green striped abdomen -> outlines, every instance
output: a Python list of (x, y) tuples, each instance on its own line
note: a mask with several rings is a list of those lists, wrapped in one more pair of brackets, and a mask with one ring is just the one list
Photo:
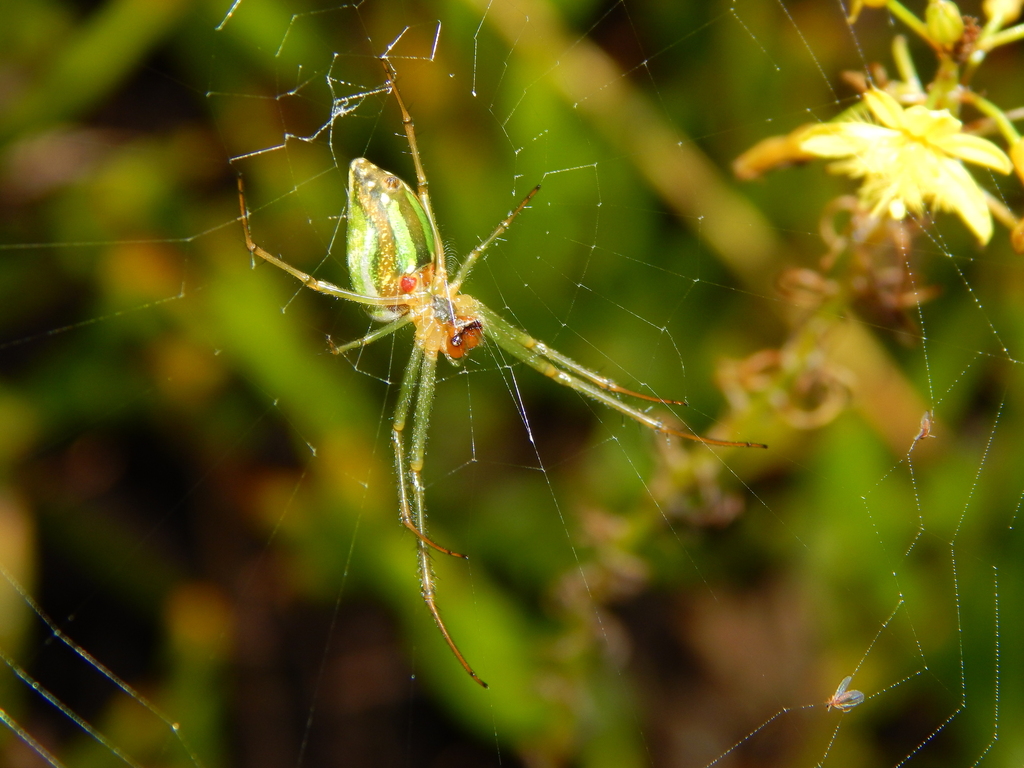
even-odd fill
[[(357, 158), (350, 163), (347, 244), (347, 258), (353, 290), (364, 295), (400, 297), (409, 290), (403, 291), (403, 277), (414, 276), (424, 268), (434, 263), (438, 245), (432, 223), (412, 188), (400, 178), (380, 168), (364, 158)], [(375, 320), (386, 322), (397, 318), (403, 311), (396, 307), (369, 307), (368, 311)], [(405, 283), (422, 287), (419, 280)]]

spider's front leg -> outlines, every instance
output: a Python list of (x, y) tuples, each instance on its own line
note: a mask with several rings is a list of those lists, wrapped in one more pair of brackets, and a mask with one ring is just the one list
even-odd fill
[(614, 393), (620, 393), (650, 401), (682, 405), (682, 401), (666, 400), (638, 393), (619, 386), (612, 381), (582, 366), (540, 342), (505, 320), (499, 315), (477, 301), (477, 310), (489, 337), (504, 351), (555, 381), (613, 409), (654, 431), (709, 445), (728, 447), (767, 448), (764, 444), (745, 441), (728, 441), (703, 437), (692, 432), (679, 430), (615, 397)]
[(391, 307), (395, 302), (394, 297), (367, 295), (345, 289), (327, 281), (320, 280), (288, 263), (267, 251), (261, 246), (254, 242), (249, 225), (249, 216), (246, 202), (242, 177), (237, 178), (241, 219), (247, 248), (255, 265), (257, 256), (294, 276), (309, 289), (339, 298), (347, 299), (360, 304), (379, 307)]

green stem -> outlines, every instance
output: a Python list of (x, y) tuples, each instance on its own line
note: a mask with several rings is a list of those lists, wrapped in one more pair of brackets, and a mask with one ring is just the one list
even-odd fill
[(978, 47), (986, 51), (990, 51), (997, 47), (1018, 41), (1024, 38), (1024, 23), (1008, 28), (982, 39)]
[(983, 45), (985, 40), (999, 31), (1002, 27), (1005, 20), (1003, 13), (999, 13), (989, 18), (982, 31), (979, 41), (979, 45)]
[(959, 88), (959, 66), (948, 56), (944, 54), (939, 54), (939, 67), (928, 93), (927, 105), (929, 109), (940, 109), (945, 108), (955, 115), (959, 112), (959, 99), (949, 97)]
[(918, 92), (923, 92), (922, 86), (910, 53), (906, 35), (896, 35), (893, 40), (892, 53), (897, 70), (902, 81)]
[(931, 47), (936, 48), (935, 44), (928, 34), (926, 26), (921, 20), (897, 0), (888, 0), (887, 7), (889, 11), (913, 31), (927, 42)]
[(997, 31), (1003, 22), (1002, 17), (994, 17), (986, 26), (979, 40), (976, 48), (970, 57), (965, 70), (964, 83), (966, 84), (991, 50), (997, 47), (1009, 44), (1024, 39), (1024, 24), (1020, 24), (1001, 31)]
[(994, 121), (999, 130), (1011, 146), (1020, 140), (1021, 136), (1005, 112), (988, 100), (974, 93), (965, 94), (966, 100), (970, 101), (979, 111)]

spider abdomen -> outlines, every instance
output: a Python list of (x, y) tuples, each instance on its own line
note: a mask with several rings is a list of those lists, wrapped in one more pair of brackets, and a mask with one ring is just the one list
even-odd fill
[(396, 307), (367, 306), (368, 312), (374, 319), (383, 322), (394, 320), (404, 312), (403, 279), (414, 275), (435, 262), (438, 245), (433, 224), (413, 189), (400, 178), (380, 168), (364, 158), (357, 158), (350, 163), (348, 197), (347, 259), (353, 290), (367, 296), (396, 297)]

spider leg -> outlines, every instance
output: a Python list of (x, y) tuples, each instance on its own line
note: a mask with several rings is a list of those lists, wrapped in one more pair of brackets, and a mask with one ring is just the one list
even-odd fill
[[(392, 441), (398, 478), (401, 522), (424, 544), (444, 554), (463, 559), (467, 556), (436, 544), (425, 533), (425, 509), (421, 473), (425, 448), (425, 439), (434, 390), (436, 359), (431, 360), (420, 347), (414, 346), (402, 383), (392, 428)], [(405, 427), (418, 384), (419, 389), (413, 420), (413, 457), (411, 465), (406, 459), (405, 446)], [(410, 484), (413, 490), (413, 504), (410, 504), (409, 493)]]
[(266, 261), (291, 274), (298, 279), (308, 288), (334, 297), (347, 299), (362, 304), (391, 307), (402, 302), (393, 297), (369, 296), (344, 289), (329, 282), (319, 280), (289, 264), (283, 260), (267, 251), (253, 241), (249, 227), (248, 212), (245, 200), (243, 181), (240, 175), (238, 179), (239, 198), (241, 217), (247, 248), (253, 258), (257, 256)]
[[(546, 347), (525, 332), (507, 322), (499, 315), (482, 304), (478, 304), (478, 311), (483, 320), (485, 333), (506, 352), (560, 384), (575, 390), (613, 409), (655, 431), (710, 445), (729, 447), (750, 447), (767, 448), (764, 444), (742, 441), (726, 441), (707, 438), (670, 427), (662, 421), (627, 404), (610, 393), (623, 390), (602, 386), (599, 381), (608, 381), (574, 362), (570, 373), (554, 364), (572, 360)], [(537, 350), (539, 344), (545, 353)]]
[(464, 657), (452, 638), (443, 621), (436, 603), (436, 596), (434, 578), (431, 567), (429, 550), (423, 542), (419, 543), (418, 563), (421, 580), (421, 589), (423, 598), (438, 628), (453, 654), (472, 679), (485, 689), (489, 687), (487, 683), (480, 679)]
[[(397, 472), (399, 476), (400, 501), (402, 522), (419, 538), (417, 557), (422, 597), (438, 628), (453, 654), (473, 680), (486, 689), (488, 685), (478, 677), (453, 640), (440, 614), (436, 601), (436, 586), (430, 558), (430, 548), (457, 557), (466, 557), (433, 543), (424, 533), (426, 522), (424, 491), (421, 473), (424, 463), (426, 438), (436, 379), (436, 355), (426, 355), (420, 347), (414, 347), (402, 384), (392, 432)], [(417, 384), (416, 401), (413, 417), (411, 441), (411, 460), (406, 470), (403, 433)], [(408, 488), (412, 486), (412, 510), (410, 510)]]
[(411, 322), (411, 316), (406, 314), (393, 321), (368, 333), (364, 336), (360, 338), (341, 345), (336, 345), (330, 337), (327, 339), (330, 353), (334, 355), (341, 355), (350, 350), (364, 347), (398, 330)]
[(450, 284), (450, 289), (453, 294), (458, 293), (463, 283), (467, 278), (471, 270), (482, 253), (497, 239), (505, 232), (512, 222), (528, 205), (532, 199), (541, 190), (538, 183), (505, 219), (501, 221), (491, 234), (470, 252), (461, 266), (454, 281)]
[[(414, 164), (417, 177), (418, 195), (421, 199), (425, 197), (429, 200), (428, 190), (428, 182), (422, 164), (415, 133), (414, 122), (405, 104), (397, 85), (397, 73), (393, 66), (387, 58), (382, 57), (381, 60), (384, 67), (390, 91), (395, 97), (401, 111), (403, 126), (409, 145)], [(433, 220), (432, 211), (429, 212)]]
[(586, 368), (544, 343), (529, 337), (533, 343), (530, 348), (539, 354), (578, 377), (588, 380), (602, 389), (657, 403), (676, 405), (688, 405), (685, 401), (666, 399), (644, 394), (622, 387), (611, 379), (600, 375)]
[[(414, 165), (417, 178), (417, 195), (426, 213), (434, 232), (435, 241), (440, 243), (441, 239), (436, 225), (428, 190), (429, 184), (422, 163), (415, 131), (414, 122), (405, 104), (397, 85), (397, 73), (390, 61), (385, 57), (381, 58), (386, 75), (388, 85), (398, 104), (401, 112), (403, 126), (409, 146)], [(446, 270), (444, 249), (440, 248), (437, 253), (435, 267), (436, 273), (442, 280), (446, 280)]]

